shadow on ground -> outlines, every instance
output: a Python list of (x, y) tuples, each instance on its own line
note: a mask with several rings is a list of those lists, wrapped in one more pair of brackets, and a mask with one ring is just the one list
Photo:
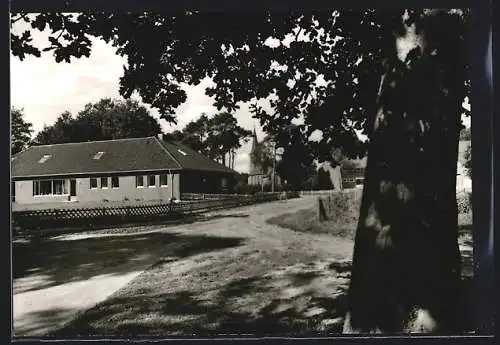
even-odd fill
[[(113, 274), (123, 274), (138, 268), (133, 266), (146, 261), (159, 254), (163, 257), (171, 257), (178, 259), (201, 253), (239, 246), (244, 243), (244, 238), (225, 238), (212, 236), (184, 235), (173, 233), (162, 233), (158, 232), (134, 235), (85, 238), (72, 240), (52, 239), (42, 239), (38, 242), (18, 243), (13, 243), (12, 252), (12, 263), (14, 283), (14, 293), (30, 291), (76, 281), (86, 280), (98, 275)], [(16, 284), (16, 279), (24, 277), (41, 277), (37, 283), (23, 284)]]
[(249, 216), (249, 214), (241, 213), (230, 213), (210, 215), (200, 213), (198, 214), (190, 214), (182, 215), (178, 218), (169, 220), (161, 219), (150, 221), (136, 222), (132, 223), (101, 225), (93, 225), (89, 232), (89, 226), (83, 226), (77, 223), (64, 228), (56, 228), (36, 230), (31, 229), (17, 230), (13, 233), (13, 243), (36, 243), (51, 237), (66, 234), (117, 234), (141, 232), (156, 230), (171, 226), (184, 225), (192, 224), (197, 222), (206, 221), (223, 218), (244, 218)]
[(196, 220), (201, 221), (206, 221), (223, 218), (245, 218), (249, 217), (249, 214), (245, 213), (228, 213), (226, 214), (222, 214), (206, 215), (202, 214), (197, 217)]
[(54, 328), (54, 325), (60, 324), (73, 317), (78, 310), (72, 309), (66, 309), (58, 308), (45, 311), (41, 311), (33, 312), (29, 313), (29, 322), (23, 324), (19, 324), (15, 326), (13, 337), (19, 337), (25, 334), (38, 334), (46, 332)]
[[(347, 279), (334, 290), (326, 294), (313, 289), (316, 280), (326, 273), (315, 270), (306, 274), (302, 272), (288, 272), (273, 276), (248, 277), (229, 281), (213, 291), (182, 290), (166, 294), (138, 293), (131, 295), (112, 298), (84, 313), (70, 324), (50, 336), (58, 338), (72, 338), (80, 336), (114, 336), (123, 337), (180, 335), (185, 336), (241, 335), (246, 334), (263, 336), (318, 335), (330, 333), (339, 334), (346, 311), (346, 297)], [(284, 286), (278, 282), (284, 279), (291, 284)], [(330, 275), (337, 275), (330, 266)]]
[[(176, 290), (170, 293), (156, 293), (150, 290), (138, 290), (113, 297), (101, 304), (85, 312), (65, 327), (49, 336), (57, 338), (74, 338), (80, 336), (92, 337), (189, 336), (208, 337), (222, 335), (289, 336), (313, 336), (340, 335), (347, 307), (346, 295), (352, 264), (348, 261), (334, 261), (321, 268), (310, 265), (299, 265), (299, 269), (287, 268), (264, 275), (247, 277), (230, 280), (206, 291), (197, 284), (192, 284), (193, 288)], [(472, 279), (466, 273), (462, 281), (464, 330), (473, 330)]]

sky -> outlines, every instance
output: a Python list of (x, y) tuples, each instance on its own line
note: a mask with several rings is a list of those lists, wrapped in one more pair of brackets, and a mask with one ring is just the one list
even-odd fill
[[(75, 115), (88, 103), (96, 102), (103, 98), (123, 99), (119, 94), (119, 79), (123, 72), (123, 67), (126, 63), (126, 58), (120, 56), (115, 53), (115, 48), (100, 39), (92, 39), (92, 48), (91, 55), (87, 58), (72, 59), (71, 63), (62, 62), (56, 63), (51, 53), (42, 53), (41, 57), (28, 56), (22, 61), (11, 54), (10, 71), (11, 97), (11, 107), (24, 108), (25, 120), (33, 125), (34, 134), (43, 129), (44, 125), (51, 126), (66, 109)], [(204, 79), (198, 86), (184, 86), (187, 96), (186, 102), (179, 106), (176, 111), (178, 121), (177, 125), (170, 124), (161, 118), (156, 110), (144, 104), (158, 121), (165, 132), (181, 129), (189, 122), (196, 119), (203, 113), (213, 115), (219, 111), (213, 105), (213, 99), (205, 95), (205, 88), (212, 82), (208, 79)], [(258, 140), (263, 138), (264, 134), (257, 120), (252, 118), (248, 105), (243, 104), (234, 114), (240, 126), (249, 130), (256, 129)], [(249, 172), (249, 153), (252, 143), (248, 141), (237, 153), (235, 164), (235, 170), (242, 172)], [(44, 46), (47, 41), (47, 33), (32, 31), (34, 46)], [(18, 33), (24, 29), (21, 25), (12, 29)], [(134, 99), (141, 101), (139, 96), (133, 95)]]
[[(24, 109), (25, 120), (33, 125), (34, 135), (46, 125), (51, 126), (63, 111), (69, 111), (75, 116), (87, 103), (96, 102), (103, 98), (122, 98), (119, 94), (119, 82), (126, 59), (116, 54), (114, 48), (99, 39), (93, 39), (92, 51), (90, 57), (86, 58), (72, 59), (71, 63), (60, 62), (56, 63), (51, 53), (43, 53), (40, 58), (29, 56), (22, 61), (11, 55), (10, 70), (11, 96), (11, 106)], [(212, 82), (207, 78), (196, 86), (184, 86), (187, 96), (186, 102), (179, 106), (176, 111), (178, 121), (177, 125), (168, 124), (165, 120), (161, 119), (157, 111), (145, 105), (160, 124), (165, 133), (177, 129), (181, 129), (189, 122), (196, 119), (203, 113), (210, 115), (217, 113), (217, 109), (213, 105), (213, 100), (205, 94), (204, 88)], [(252, 118), (248, 106), (244, 104), (234, 114), (240, 126), (250, 130), (255, 128), (259, 139), (263, 138), (264, 134), (257, 120)], [(241, 147), (236, 156), (235, 169), (240, 172), (249, 172), (249, 153), (251, 145), (250, 141)], [(47, 33), (32, 31), (34, 46), (44, 46), (47, 41)], [(13, 28), (16, 33), (23, 29), (24, 23)], [(471, 123), (467, 119), (466, 123), (467, 127)], [(141, 101), (138, 96), (131, 97)]]

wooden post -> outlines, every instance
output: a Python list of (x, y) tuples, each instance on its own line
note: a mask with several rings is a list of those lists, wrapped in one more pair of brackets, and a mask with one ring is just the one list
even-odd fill
[(320, 212), (321, 204), (321, 198), (319, 195), (317, 198), (317, 204), (315, 208), (316, 210), (316, 217), (319, 222), (321, 221), (321, 210)]

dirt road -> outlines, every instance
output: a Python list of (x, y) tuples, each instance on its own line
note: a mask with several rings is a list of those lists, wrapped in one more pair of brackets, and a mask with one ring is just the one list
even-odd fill
[(157, 226), (127, 230), (128, 234), (78, 234), (61, 236), (45, 241), (35, 246), (18, 244), (13, 253), (14, 273), (14, 335), (40, 335), (53, 332), (68, 323), (79, 313), (90, 308), (62, 330), (60, 334), (73, 335), (77, 333), (90, 335), (105, 334), (119, 335), (130, 334), (185, 334), (194, 329), (204, 333), (251, 332), (253, 328), (261, 328), (264, 321), (276, 331), (305, 326), (296, 320), (311, 320), (311, 315), (321, 316), (316, 328), (340, 320), (325, 303), (340, 303), (335, 298), (345, 287), (348, 278), (344, 263), (350, 260), (353, 242), (326, 235), (313, 235), (295, 232), (268, 224), (264, 221), (275, 215), (308, 207), (315, 198), (305, 198), (274, 202), (211, 213), (205, 221), (171, 227)]

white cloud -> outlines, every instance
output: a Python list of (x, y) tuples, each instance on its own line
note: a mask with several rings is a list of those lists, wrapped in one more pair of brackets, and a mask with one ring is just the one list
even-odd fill
[(95, 39), (93, 43), (93, 49), (90, 57), (77, 59), (70, 63), (62, 62), (57, 64), (51, 54), (44, 54), (39, 58), (31, 56), (22, 61), (15, 57), (11, 56), (11, 105), (25, 110), (26, 120), (32, 123), (35, 131), (41, 130), (44, 125), (51, 125), (61, 113), (67, 110), (74, 114), (81, 110), (85, 104), (96, 101), (104, 97), (119, 98), (118, 87), (119, 79), (123, 71), (124, 58), (115, 55), (114, 49), (103, 41)]
[[(127, 63), (124, 57), (116, 55), (115, 48), (99, 39), (93, 39), (92, 51), (89, 58), (72, 59), (71, 63), (56, 63), (53, 56), (49, 53), (42, 54), (40, 58), (29, 56), (22, 61), (11, 55), (11, 67), (10, 71), (11, 89), (11, 105), (17, 108), (24, 108), (26, 120), (32, 124), (36, 134), (45, 125), (52, 125), (63, 111), (69, 111), (74, 115), (83, 109), (84, 105), (90, 102), (95, 102), (103, 98), (122, 98), (119, 94), (119, 80), (123, 72), (123, 66)], [(166, 131), (183, 128), (187, 123), (197, 118), (203, 113), (210, 115), (216, 114), (217, 110), (213, 105), (213, 100), (205, 94), (205, 88), (212, 83), (210, 79), (206, 79), (196, 86), (183, 85), (187, 95), (187, 101), (177, 108), (178, 125), (169, 124), (164, 120), (160, 119), (158, 111), (146, 105), (152, 115), (158, 119), (162, 127)], [(263, 133), (258, 123), (252, 118), (247, 105), (243, 105), (235, 114), (239, 125), (251, 131), (255, 125), (258, 135), (262, 137)], [(235, 169), (242, 172), (248, 171), (250, 143), (246, 143), (237, 153), (235, 164)], [(43, 46), (47, 41), (48, 33), (33, 31), (35, 46)], [(131, 97), (140, 101), (139, 95), (135, 94)], [(25, 29), (18, 25), (17, 32), (21, 32)]]

